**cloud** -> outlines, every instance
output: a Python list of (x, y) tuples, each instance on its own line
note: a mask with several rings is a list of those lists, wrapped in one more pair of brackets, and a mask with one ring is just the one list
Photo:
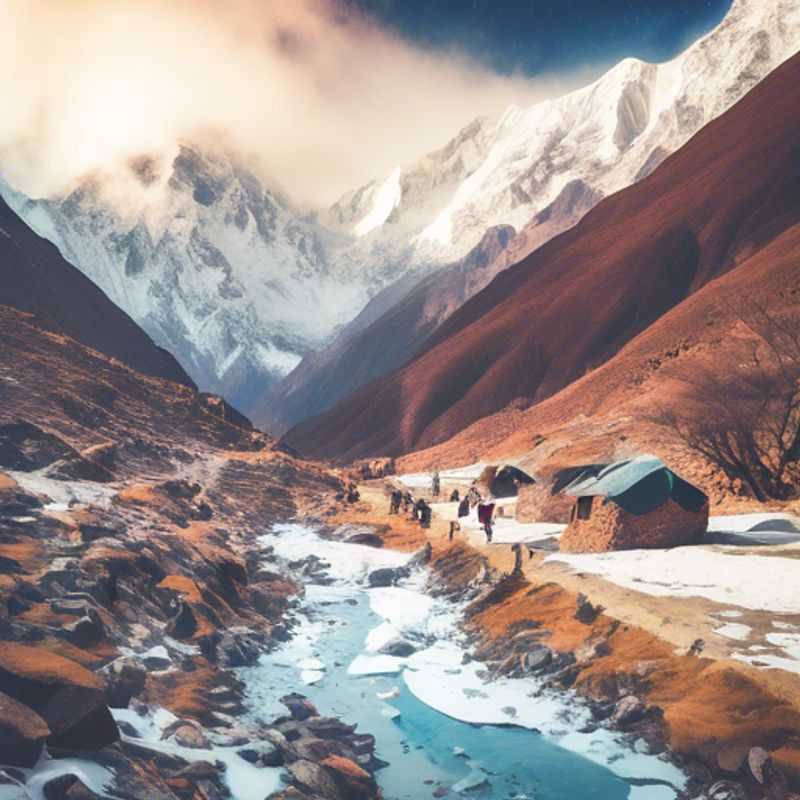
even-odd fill
[(98, 168), (109, 168), (141, 153), (163, 154), (178, 141), (213, 136), (257, 163), (261, 171), (303, 205), (320, 206), (363, 183), (440, 146), (476, 115), (500, 113), (509, 103), (528, 104), (571, 88), (587, 76), (556, 76), (536, 80), (498, 75), (461, 52), (424, 50), (392, 34), (338, 0), (146, 0), (4, 0), (0, 6), (0, 165), (9, 179), (31, 195), (63, 192), (76, 178)]

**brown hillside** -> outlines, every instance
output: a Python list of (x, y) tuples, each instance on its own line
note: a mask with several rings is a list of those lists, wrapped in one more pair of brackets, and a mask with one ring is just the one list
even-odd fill
[(306, 454), (344, 459), (373, 454), (398, 454), (434, 445), (521, 397), (529, 404), (543, 401), (615, 355), (628, 342), (713, 279), (744, 263), (800, 220), (800, 152), (796, 133), (800, 119), (800, 56), (795, 56), (776, 70), (729, 111), (707, 126), (645, 180), (601, 202), (579, 225), (550, 242), (501, 275), (449, 319), (430, 340), (427, 350), (400, 370), (365, 387), (327, 413), (294, 428), (284, 439)]
[(53, 244), (34, 233), (9, 207), (0, 196), (0, 304), (34, 314), (39, 324), (47, 329), (63, 333), (90, 347), (122, 361), (140, 372), (194, 387), (193, 382), (172, 355), (155, 344), (126, 313), (113, 304), (101, 290), (76, 268), (65, 260)]

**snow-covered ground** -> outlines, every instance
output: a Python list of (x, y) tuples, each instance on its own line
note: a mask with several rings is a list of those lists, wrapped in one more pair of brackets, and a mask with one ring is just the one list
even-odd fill
[(546, 561), (566, 563), (576, 571), (598, 575), (618, 585), (651, 595), (666, 597), (702, 597), (717, 603), (773, 612), (800, 614), (800, 593), (797, 588), (800, 577), (800, 563), (797, 559), (745, 554), (740, 555), (729, 549), (723, 550), (700, 546), (660, 550), (635, 550), (594, 554), (575, 554), (557, 553), (549, 556)]
[[(469, 465), (440, 471), (440, 478), (442, 486), (449, 485), (455, 485), (470, 484), (480, 476), (486, 466), (482, 461)], [(398, 480), (411, 489), (422, 489), (428, 491), (431, 487), (433, 473), (429, 472), (406, 473), (398, 476)]]
[[(800, 615), (800, 520), (786, 513), (758, 513), (714, 517), (710, 518), (707, 544), (660, 550), (635, 550), (594, 554), (575, 554), (555, 553), (547, 558), (547, 562), (564, 564), (579, 572), (597, 575), (619, 586), (658, 597), (694, 598), (699, 597), (724, 606), (733, 606), (753, 612), (766, 612), (777, 615)], [(729, 609), (714, 614), (726, 621), (714, 629), (714, 633), (726, 639), (742, 643), (742, 651), (733, 651), (733, 657), (758, 666), (775, 667), (800, 673), (800, 623), (777, 620), (772, 624), (782, 632), (766, 635), (764, 645), (753, 642), (752, 627), (743, 620), (732, 622), (727, 620), (746, 617), (746, 612)]]
[[(515, 500), (496, 500), (496, 505), (503, 509), (504, 516), (496, 516), (493, 528), (493, 544), (533, 543), (559, 536), (566, 526), (554, 523), (520, 523), (512, 515), (515, 509)], [(459, 519), (457, 515), (458, 503), (433, 503), (432, 508), (435, 515), (447, 521), (456, 520), (460, 522), (462, 533), (466, 533), (476, 543), (482, 543), (484, 535), (482, 527), (477, 518), (477, 508), (471, 509), (469, 515)]]
[(21, 488), (35, 494), (48, 497), (50, 501), (44, 506), (47, 511), (65, 511), (71, 503), (76, 503), (107, 508), (117, 491), (112, 485), (87, 481), (67, 481), (50, 478), (45, 475), (46, 469), (30, 472), (7, 471), (9, 475), (14, 479)]
[(756, 610), (800, 614), (800, 593), (796, 590), (800, 577), (800, 561), (790, 555), (800, 553), (800, 548), (790, 547), (800, 540), (798, 520), (789, 514), (761, 513), (710, 518), (709, 524), (710, 540), (714, 542), (714, 534), (728, 534), (730, 544), (707, 544), (667, 549), (634, 550), (592, 554), (557, 553), (548, 557), (547, 561), (564, 563), (579, 571), (598, 575), (621, 586), (655, 596), (702, 597), (717, 603)]

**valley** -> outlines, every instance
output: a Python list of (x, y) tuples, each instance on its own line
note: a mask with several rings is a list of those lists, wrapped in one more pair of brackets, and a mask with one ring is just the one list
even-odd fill
[[(800, 13), (798, 0), (538, 5), (503, 0), (493, 21), (482, 3), (464, 4), (436, 37), (434, 8), (420, 4), (298, 0), (297, 4), (85, 3), (36, 2), (0, 8), (0, 54), (15, 66), (0, 82), (7, 115), (0, 127), (0, 800), (800, 800)], [(533, 58), (557, 49), (574, 65), (553, 75)], [(23, 71), (14, 59), (33, 45), (48, 55)], [(501, 51), (519, 64), (509, 75), (493, 67)]]

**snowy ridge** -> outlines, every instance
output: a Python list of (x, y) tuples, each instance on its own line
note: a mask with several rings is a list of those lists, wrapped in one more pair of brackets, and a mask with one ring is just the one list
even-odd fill
[[(693, 134), (732, 105), (769, 72), (793, 54), (800, 45), (800, 9), (793, 0), (737, 0), (721, 24), (670, 62), (655, 64), (625, 58), (594, 83), (553, 100), (544, 101), (526, 109), (510, 107), (493, 126), (483, 119), (468, 127), (441, 152), (425, 158), (402, 175), (403, 197), (388, 226), (413, 235), (415, 257), (442, 261), (453, 260), (464, 255), (490, 225), (510, 224), (519, 230), (572, 180), (581, 180), (603, 195), (613, 193), (648, 174), (670, 153), (682, 146)], [(416, 186), (447, 187), (448, 191), (439, 193), (440, 206), (429, 219), (420, 224)], [(357, 192), (347, 198), (352, 216), (360, 213), (352, 207), (352, 197), (364, 197)], [(333, 208), (341, 216), (341, 203)]]

